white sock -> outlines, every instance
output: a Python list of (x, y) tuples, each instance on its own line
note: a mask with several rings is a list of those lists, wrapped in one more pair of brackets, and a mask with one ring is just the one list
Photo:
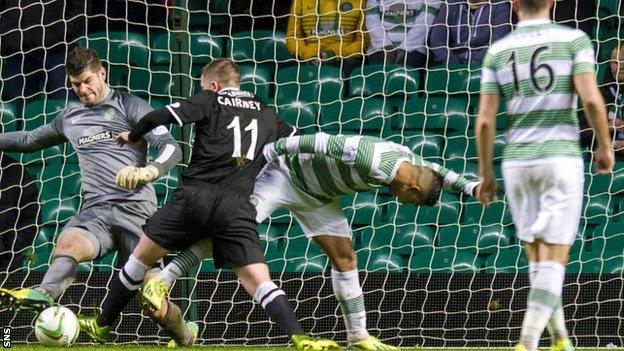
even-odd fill
[(347, 339), (351, 342), (359, 341), (369, 336), (366, 326), (366, 314), (362, 289), (360, 285), (358, 271), (354, 270), (346, 272), (340, 272), (331, 269), (332, 279), (332, 287), (337, 300), (339, 301), (347, 331)]
[(527, 310), (525, 314), (522, 330), (521, 341), (530, 351), (536, 350), (542, 333), (554, 311), (560, 304), (565, 268), (562, 264), (554, 261), (543, 261), (537, 263), (537, 272), (532, 280), (531, 288), (527, 304)]
[[(555, 309), (551, 317), (548, 322), (547, 327), (548, 331), (551, 336), (553, 343), (558, 340), (568, 338), (568, 334), (565, 323), (565, 318), (561, 298), (559, 300), (559, 305), (557, 309)], [(537, 272), (537, 262), (533, 261), (529, 261), (529, 282), (531, 286)], [(565, 271), (562, 273), (565, 279)]]

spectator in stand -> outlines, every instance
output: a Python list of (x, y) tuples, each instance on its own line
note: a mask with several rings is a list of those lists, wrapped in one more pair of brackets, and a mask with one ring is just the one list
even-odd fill
[[(624, 45), (620, 45), (612, 50), (610, 63), (610, 67), (605, 72), (600, 88), (602, 94), (606, 105), (609, 129), (612, 134), (616, 160), (620, 161), (624, 161)], [(592, 131), (589, 127), (582, 113), (580, 113), (581, 118), (579, 119), (581, 128), (581, 141), (584, 146), (592, 149), (594, 136)]]
[(4, 82), (2, 89), (2, 95), (9, 100), (20, 98), (16, 102), (21, 105), (28, 98), (45, 91), (46, 97), (65, 99), (68, 93), (67, 80), (64, 68), (65, 58), (69, 48), (84, 34), (86, 29), (84, 13), (86, 2), (78, 1), (49, 1), (43, 2), (39, 0), (0, 0), (0, 54), (3, 65), (2, 74)]
[(430, 28), (442, 4), (439, 0), (367, 0), (366, 26), (371, 42), (368, 52), (368, 62), (372, 64), (388, 64), (392, 63), (403, 64), (418, 68), (427, 66), (427, 40)]
[(6, 154), (0, 153), (0, 274), (5, 273), (22, 266), (23, 257), (20, 251), (30, 245), (31, 245), (37, 232), (37, 219), (39, 210), (38, 199), (38, 191), (33, 179), (21, 164)]
[(434, 21), (430, 36), (431, 40), (430, 45), (434, 56), (433, 60), (435, 64), (469, 64), (480, 65), (489, 46), (494, 42), (510, 32), (512, 24), (512, 14), (510, 2), (506, 0), (451, 0), (446, 4), (442, 6)]
[(361, 63), (362, 57), (367, 41), (364, 34), (364, 20), (365, 0), (293, 0), (291, 15), (289, 20), (286, 41), (288, 48), (292, 55), (301, 60), (317, 65), (324, 63), (330, 63), (342, 68), (343, 75), (348, 76), (353, 68)]

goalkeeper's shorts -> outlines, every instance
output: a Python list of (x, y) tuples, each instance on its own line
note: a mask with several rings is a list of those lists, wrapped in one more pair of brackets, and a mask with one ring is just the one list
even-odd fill
[(220, 186), (207, 186), (182, 186), (177, 189), (172, 200), (157, 211), (144, 227), (145, 234), (152, 240), (162, 247), (172, 251), (180, 251), (205, 238), (210, 238), (212, 242), (214, 263), (216, 268), (229, 268), (240, 267), (255, 263), (260, 263), (264, 262), (263, 252), (260, 244), (255, 217), (256, 213), (254, 208), (247, 197)]

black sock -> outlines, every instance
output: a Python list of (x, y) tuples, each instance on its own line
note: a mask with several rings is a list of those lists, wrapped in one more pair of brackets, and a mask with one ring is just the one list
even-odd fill
[(141, 287), (143, 283), (143, 279), (145, 275), (146, 267), (139, 262), (134, 256), (131, 256), (120, 272), (111, 283), (108, 293), (102, 305), (102, 311), (97, 320), (98, 326), (111, 326), (117, 319), (123, 310)]
[(284, 291), (280, 289), (271, 281), (266, 281), (259, 285), (253, 295), (254, 300), (262, 306), (272, 319), (287, 335), (300, 334), (304, 334), (298, 321), (295, 315), (292, 307), (289, 303)]

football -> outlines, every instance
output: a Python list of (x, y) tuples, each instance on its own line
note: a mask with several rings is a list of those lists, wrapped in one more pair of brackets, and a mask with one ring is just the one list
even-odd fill
[(47, 346), (70, 346), (75, 342), (79, 334), (80, 330), (77, 317), (70, 309), (62, 306), (52, 306), (42, 311), (37, 318), (35, 324), (35, 334), (40, 343)]

